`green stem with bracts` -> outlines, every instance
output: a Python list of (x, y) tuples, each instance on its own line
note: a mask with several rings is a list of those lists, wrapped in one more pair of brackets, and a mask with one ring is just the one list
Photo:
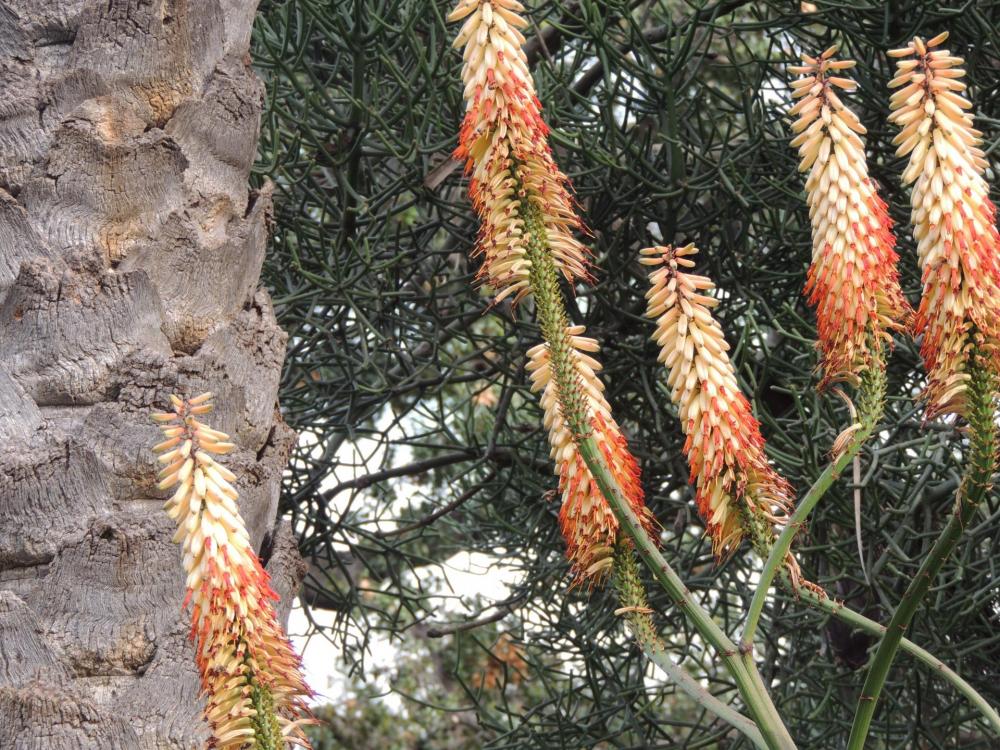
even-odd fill
[(630, 542), (620, 541), (616, 546), (614, 569), (614, 582), (622, 609), (621, 613), (624, 617), (633, 636), (647, 658), (659, 667), (673, 680), (676, 685), (698, 705), (712, 713), (741, 732), (760, 750), (764, 750), (768, 747), (756, 724), (711, 693), (683, 668), (672, 660), (663, 641), (659, 638), (648, 607), (646, 591), (640, 577), (633, 546)]
[(269, 688), (259, 684), (254, 680), (252, 684), (251, 701), (256, 714), (252, 719), (254, 750), (283, 750), (286, 744), (275, 710), (273, 695)]
[(660, 552), (657, 545), (646, 533), (639, 518), (615, 483), (595, 440), (587, 436), (578, 443), (580, 453), (620, 524), (621, 528), (633, 542), (640, 558), (700, 634), (717, 652), (732, 676), (748, 709), (763, 735), (768, 748), (780, 748), (784, 750), (796, 747), (763, 685), (755, 667), (744, 662), (737, 646), (699, 604)]
[[(802, 528), (810, 512), (847, 467), (876, 428), (881, 418), (886, 390), (885, 370), (880, 366), (862, 376), (859, 392), (859, 427), (851, 437), (842, 454), (827, 466), (798, 505), (786, 526), (776, 540), (772, 537), (760, 546), (766, 563), (752, 601), (741, 639), (741, 648), (748, 653), (771, 585), (776, 577), (795, 598), (871, 635), (881, 637), (886, 633), (886, 627), (846, 607), (814, 586), (806, 586), (795, 580), (784, 563), (794, 537)], [(1000, 737), (1000, 713), (957, 673), (931, 654), (904, 637), (900, 644), (903, 649), (949, 682), (977, 708)]]
[[(781, 566), (778, 570), (777, 576), (783, 587), (798, 601), (820, 610), (865, 633), (881, 638), (886, 633), (887, 627), (849, 608), (829, 595), (814, 584), (803, 585), (802, 581), (794, 580), (790, 570), (785, 566)], [(932, 654), (904, 637), (899, 645), (903, 650), (931, 669), (933, 673), (949, 682), (976, 708), (993, 728), (996, 735), (1000, 738), (1000, 713), (979, 693), (957, 673)]]
[(699, 632), (718, 652), (738, 685), (740, 693), (760, 731), (768, 748), (786, 750), (795, 747), (755, 668), (742, 660), (736, 646), (696, 601), (661, 554), (617, 485), (593, 437), (586, 403), (574, 362), (571, 343), (566, 329), (568, 321), (555, 264), (550, 252), (542, 213), (530, 195), (521, 195), (521, 210), (527, 242), (527, 258), (530, 263), (530, 282), (542, 335), (547, 345), (561, 415), (581, 455), (623, 530), (634, 542), (640, 556)]
[(957, 493), (954, 511), (946, 526), (918, 570), (893, 615), (872, 661), (859, 699), (847, 750), (862, 750), (874, 716), (878, 700), (904, 633), (944, 563), (953, 551), (965, 528), (974, 518), (980, 503), (990, 490), (997, 461), (998, 438), (995, 418), (997, 383), (996, 376), (974, 351), (968, 395), (969, 451), (968, 468)]
[(753, 640), (771, 585), (779, 571), (784, 568), (786, 558), (794, 538), (803, 527), (810, 513), (836, 480), (855, 457), (867, 439), (874, 431), (882, 416), (887, 385), (884, 363), (878, 360), (863, 373), (858, 393), (860, 427), (854, 432), (842, 453), (831, 462), (817, 479), (798, 505), (775, 541), (770, 536), (762, 545), (766, 562), (751, 602), (740, 643), (746, 653), (752, 650)]

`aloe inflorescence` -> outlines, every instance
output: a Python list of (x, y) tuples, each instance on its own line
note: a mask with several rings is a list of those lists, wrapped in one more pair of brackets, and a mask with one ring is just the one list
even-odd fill
[(924, 288), (915, 324), (929, 381), (923, 393), (928, 418), (953, 413), (968, 422), (969, 438), (966, 473), (955, 497), (954, 510), (908, 586), (871, 661), (857, 706), (848, 746), (849, 750), (863, 749), (880, 695), (902, 638), (942, 568), (991, 489), (997, 462), (997, 393), (1000, 370), (1000, 238), (995, 225), (996, 209), (988, 197), (989, 188), (983, 176), (988, 161), (980, 147), (982, 134), (973, 127), (970, 101), (964, 98), (962, 59), (939, 47), (948, 37), (947, 31), (925, 42), (917, 36), (906, 47), (888, 52), (897, 59), (897, 76), (891, 81), (890, 120), (902, 129), (895, 139), (898, 156), (910, 156), (902, 177), (904, 184), (912, 184), (911, 219)]
[(573, 205), (567, 178), (555, 165), (548, 142), (548, 133), (523, 51), (523, 6), (514, 0), (462, 0), (448, 19), (464, 21), (454, 46), (464, 46), (463, 80), (466, 111), (454, 157), (464, 161), (470, 177), (469, 194), (481, 222), (474, 252), (483, 259), (478, 278), (492, 289), (498, 301), (510, 297), (515, 302), (532, 299), (544, 340), (528, 352), (533, 389), (540, 392), (562, 499), (560, 523), (575, 576), (582, 581), (602, 581), (612, 566), (619, 525), (578, 449), (579, 441), (593, 435), (623, 494), (649, 529), (653, 521), (645, 506), (638, 466), (602, 392), (597, 342), (580, 326), (570, 326), (558, 280), (591, 281), (590, 252), (575, 235), (584, 227)]
[(971, 102), (961, 95), (965, 88), (961, 59), (938, 47), (948, 38), (945, 32), (926, 42), (917, 37), (906, 47), (888, 53), (897, 59), (897, 75), (889, 84), (893, 89), (890, 120), (902, 129), (894, 141), (898, 146), (897, 155), (910, 157), (902, 177), (904, 184), (913, 184), (911, 218), (923, 283), (923, 292), (915, 324), (916, 333), (923, 336), (921, 351), (930, 381), (924, 394), (929, 418), (948, 412), (968, 416), (970, 383), (975, 367), (984, 367), (995, 375), (1000, 369), (1000, 240), (995, 224), (996, 210), (988, 196), (989, 187), (983, 176), (987, 163), (980, 146), (982, 134), (972, 126)]
[(494, 289), (498, 300), (512, 294), (518, 300), (533, 292), (529, 275), (528, 235), (539, 228), (528, 228), (526, 210), (532, 205), (537, 206), (547, 248), (557, 268), (569, 280), (590, 280), (590, 251), (573, 235), (583, 224), (574, 209), (566, 178), (554, 163), (548, 143), (548, 132), (522, 47), (526, 40), (520, 30), (528, 24), (520, 14), (524, 7), (515, 0), (462, 0), (448, 18), (452, 21), (465, 20), (453, 44), (464, 49), (463, 81), (466, 112), (454, 157), (465, 162), (470, 176), (469, 193), (481, 221), (475, 252), (484, 256), (479, 277)]
[(187, 400), (171, 395), (172, 411), (152, 415), (166, 438), (152, 449), (166, 466), (160, 473), (159, 490), (177, 488), (164, 507), (178, 526), (174, 541), (182, 545), (187, 591), (185, 604), (191, 606), (191, 636), (197, 646), (196, 659), (207, 704), (204, 713), (212, 733), (209, 746), (221, 750), (280, 750), (290, 743), (310, 748), (301, 726), (309, 721), (306, 699), (312, 694), (302, 676), (300, 660), (279, 623), (272, 603), (278, 600), (252, 546), (237, 504), (236, 476), (213, 457), (229, 453), (235, 447), (227, 435), (198, 420), (212, 410), (209, 393)]
[[(886, 360), (895, 334), (914, 329), (924, 337), (922, 348), (929, 375), (928, 416), (952, 412), (969, 417), (984, 449), (977, 452), (978, 471), (962, 490), (977, 503), (993, 465), (992, 415), (1000, 350), (1000, 241), (982, 173), (984, 162), (954, 67), (959, 60), (933, 48), (945, 38), (915, 42), (898, 54), (917, 54), (917, 60), (901, 61), (892, 117), (902, 128), (899, 154), (911, 154), (904, 180), (914, 181), (913, 218), (923, 274), (924, 299), (915, 315), (900, 287), (892, 222), (867, 168), (862, 124), (840, 97), (856, 85), (842, 73), (855, 63), (835, 58), (835, 46), (795, 67), (792, 146), (799, 150), (811, 222), (813, 251), (804, 292), (816, 312), (822, 388), (845, 382), (854, 389), (858, 407), (848, 398), (853, 420), (833, 444), (833, 459), (793, 511), (793, 489), (771, 465), (750, 403), (742, 393), (723, 333), (711, 310), (718, 304), (711, 279), (692, 273), (695, 246), (646, 248), (640, 262), (652, 266), (646, 298), (673, 403), (677, 406), (697, 506), (718, 559), (726, 559), (748, 538), (765, 562), (738, 648), (699, 607), (650, 537), (655, 522), (645, 505), (638, 465), (603, 393), (598, 342), (570, 319), (561, 285), (592, 282), (591, 253), (579, 238), (585, 229), (573, 203), (567, 179), (555, 163), (524, 51), (522, 6), (515, 0), (461, 0), (449, 20), (464, 22), (454, 44), (463, 48), (466, 111), (454, 156), (465, 163), (471, 199), (480, 221), (474, 255), (482, 259), (477, 278), (501, 301), (533, 307), (542, 339), (527, 351), (532, 391), (539, 392), (562, 499), (560, 524), (576, 581), (601, 582), (613, 568), (623, 614), (647, 655), (672, 675), (683, 690), (763, 747), (794, 747), (757, 672), (753, 657), (754, 635), (772, 582), (778, 574), (792, 589), (825, 606), (824, 592), (804, 579), (790, 550), (795, 535), (824, 493), (859, 452), (880, 421), (887, 391)], [(634, 551), (718, 651), (737, 684), (753, 724), (685, 678), (658, 640)], [(944, 560), (959, 532), (952, 527), (937, 560)], [(976, 503), (965, 503), (960, 520), (970, 519)]]
[[(709, 294), (715, 285), (709, 278), (688, 272), (698, 250), (692, 244), (680, 248), (658, 246), (641, 250), (641, 263), (652, 267), (646, 315), (657, 323), (652, 337), (660, 349), (659, 360), (668, 371), (667, 383), (686, 439), (684, 446), (696, 492), (696, 504), (718, 557), (730, 556), (748, 533), (758, 546), (768, 544), (774, 524), (780, 524), (792, 506), (791, 487), (771, 466), (764, 451), (765, 442), (747, 399), (741, 392), (721, 327), (710, 312), (719, 302)], [(788, 558), (797, 575), (796, 563)]]
[(812, 228), (813, 252), (804, 292), (816, 310), (818, 335), (817, 346), (822, 356), (823, 377), (821, 387), (840, 380), (858, 386), (864, 372), (873, 368), (884, 368), (884, 348), (892, 343), (892, 332), (907, 330), (913, 313), (900, 288), (892, 222), (868, 170), (863, 139), (865, 128), (837, 92), (854, 90), (856, 84), (840, 74), (855, 65), (855, 61), (834, 59), (835, 45), (816, 57), (804, 56), (802, 65), (789, 68), (802, 77), (792, 83), (793, 97), (799, 100), (788, 112), (797, 118), (791, 128), (797, 135), (790, 143), (800, 151), (800, 171), (808, 171), (806, 190)]

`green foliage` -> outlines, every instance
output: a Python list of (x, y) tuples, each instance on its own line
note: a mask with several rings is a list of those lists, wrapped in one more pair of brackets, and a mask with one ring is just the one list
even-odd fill
[[(417, 649), (416, 624), (441, 619), (421, 572), (463, 550), (494, 556), (516, 577), (502, 625), (524, 643), (532, 693), (519, 704), (466, 691), (460, 704), (476, 714), (475, 747), (508, 748), (743, 747), (748, 743), (656, 680), (622, 631), (610, 592), (569, 589), (545, 433), (523, 369), (526, 350), (539, 341), (539, 330), (474, 287), (470, 251), (477, 228), (460, 169), (448, 162), (462, 114), (459, 55), (448, 47), (455, 31), (443, 22), (450, 3), (427, 0), (264, 1), (255, 32), (255, 62), (268, 84), (259, 174), (275, 181), (275, 236), (266, 272), (290, 346), (281, 395), (285, 419), (304, 435), (285, 483), (283, 507), (294, 519), (312, 564), (307, 598), (340, 614), (330, 634), (360, 667), (371, 635), (388, 632)], [(649, 504), (663, 526), (662, 551), (728, 634), (748, 604), (755, 557), (747, 548), (717, 567), (692, 507), (679, 429), (643, 312), (644, 272), (636, 261), (638, 248), (654, 242), (696, 242), (702, 249), (698, 271), (714, 277), (725, 302), (717, 309), (776, 466), (801, 494), (821, 472), (834, 438), (850, 421), (841, 400), (816, 394), (813, 318), (801, 295), (810, 254), (809, 221), (785, 116), (787, 64), (836, 42), (859, 63), (851, 103), (868, 129), (870, 167), (897, 219), (904, 289), (913, 302), (919, 293), (919, 279), (887, 113), (888, 49), (948, 28), (950, 48), (963, 55), (988, 154), (996, 144), (998, 13), (992, 4), (820, 2), (816, 13), (802, 14), (798, 2), (555, 1), (532, 4), (529, 53), (558, 163), (573, 181), (600, 269), (596, 287), (576, 289), (574, 319), (602, 342), (608, 398), (640, 462)], [(915, 397), (923, 380), (915, 344), (901, 339), (890, 358), (884, 426), (862, 452), (862, 536), (871, 585), (863, 577), (855, 543), (853, 489), (843, 478), (818, 506), (795, 547), (805, 574), (873, 618), (885, 622), (951, 511), (967, 447), (955, 424), (923, 424)], [(779, 593), (760, 624), (775, 701), (801, 747), (842, 747), (846, 740), (871, 640)], [(999, 703), (997, 625), (998, 497), (989, 493), (911, 626), (909, 636), (955, 668), (993, 703)], [(901, 656), (890, 676), (872, 730), (871, 748), (991, 747), (975, 713), (945, 684)], [(672, 655), (702, 677), (711, 691), (729, 700), (734, 689), (658, 591), (649, 599)], [(402, 730), (362, 691), (356, 709), (401, 747), (436, 747), (391, 734)], [(449, 714), (429, 708), (420, 721), (444, 721)], [(394, 747), (360, 740), (346, 747)], [(348, 721), (343, 705), (328, 710)]]

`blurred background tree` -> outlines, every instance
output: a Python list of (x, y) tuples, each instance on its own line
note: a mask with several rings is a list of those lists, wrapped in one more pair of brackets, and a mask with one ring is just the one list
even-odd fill
[[(290, 344), (281, 393), (284, 419), (301, 434), (284, 484), (283, 509), (293, 518), (310, 570), (301, 597), (310, 608), (334, 613), (321, 628), (355, 669), (352, 700), (320, 710), (330, 721), (327, 748), (594, 748), (743, 747), (747, 743), (664, 684), (627, 639), (608, 593), (569, 587), (546, 435), (522, 365), (538, 331), (473, 285), (475, 223), (460, 165), (450, 159), (462, 113), (459, 54), (451, 49), (450, 0), (275, 0), (261, 4), (252, 53), (268, 88), (257, 174), (276, 183), (274, 240), (265, 273)], [(802, 492), (823, 469), (832, 440), (849, 419), (840, 399), (815, 394), (814, 320), (801, 294), (810, 255), (808, 215), (787, 125), (787, 64), (835, 43), (859, 62), (851, 103), (867, 127), (870, 167), (897, 221), (904, 290), (916, 302), (919, 280), (887, 111), (888, 49), (949, 29), (951, 50), (966, 57), (977, 122), (991, 156), (997, 139), (1000, 8), (995, 3), (561, 0), (531, 3), (528, 51), (558, 162), (573, 181), (599, 269), (596, 286), (575, 290), (579, 321), (602, 342), (609, 400), (641, 463), (649, 504), (662, 525), (663, 550), (727, 631), (733, 632), (748, 602), (756, 561), (747, 550), (718, 567), (692, 507), (680, 432), (643, 313), (646, 283), (636, 252), (650, 243), (695, 242), (702, 248), (698, 270), (715, 278), (725, 299), (718, 311), (777, 468)], [(797, 547), (805, 574), (874, 619), (885, 621), (951, 510), (963, 459), (961, 436), (951, 423), (924, 424), (915, 396), (923, 381), (916, 345), (903, 339), (890, 360), (890, 398), (883, 429), (862, 453), (861, 501), (866, 580), (855, 541), (853, 488), (843, 479), (818, 507)], [(776, 702), (803, 749), (844, 746), (871, 641), (778, 593), (765, 615), (766, 671)], [(993, 703), (1000, 703), (997, 496), (993, 494), (942, 574), (909, 636), (954, 667)], [(877, 748), (996, 747), (968, 705), (934, 675), (899, 657), (869, 744)], [(474, 555), (511, 583), (498, 601), (479, 596), (443, 608), (439, 571), (463, 555)], [(731, 698), (733, 687), (664, 597), (652, 599), (672, 651), (716, 693)], [(375, 699), (365, 654), (379, 638), (394, 644), (404, 659), (390, 682), (406, 707), (395, 712)], [(519, 678), (483, 687), (474, 676), (496, 661), (501, 643), (517, 644)]]

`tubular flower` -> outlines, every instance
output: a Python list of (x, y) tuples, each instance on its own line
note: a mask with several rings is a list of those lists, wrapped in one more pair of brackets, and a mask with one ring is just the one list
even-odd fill
[(449, 20), (465, 19), (454, 46), (464, 46), (463, 76), (467, 108), (454, 157), (465, 160), (470, 179), (470, 195), (481, 222), (476, 252), (485, 258), (478, 277), (495, 290), (497, 302), (511, 295), (515, 303), (531, 294), (544, 342), (529, 352), (534, 390), (540, 390), (562, 499), (560, 523), (577, 581), (599, 581), (613, 564), (613, 551), (619, 525), (578, 447), (593, 436), (616, 483), (648, 531), (653, 521), (644, 505), (638, 466), (612, 416), (597, 375), (596, 342), (581, 335), (584, 329), (568, 326), (565, 304), (559, 285), (560, 273), (569, 281), (589, 280), (589, 251), (573, 234), (583, 228), (568, 191), (568, 180), (555, 165), (547, 141), (548, 133), (523, 52), (525, 20), (518, 13), (524, 9), (516, 0), (461, 0)]
[(159, 489), (177, 488), (165, 505), (168, 515), (179, 524), (173, 541), (182, 543), (183, 565), (187, 574), (187, 604), (192, 606), (191, 638), (195, 641), (202, 689), (207, 699), (204, 713), (213, 733), (208, 746), (225, 750), (278, 750), (292, 744), (310, 748), (300, 726), (309, 721), (305, 698), (311, 694), (301, 674), (301, 663), (278, 622), (272, 603), (278, 599), (253, 549), (236, 503), (235, 476), (211, 456), (230, 452), (234, 447), (227, 435), (203, 424), (195, 418), (211, 411), (210, 393), (186, 401), (172, 395), (173, 412), (153, 414), (166, 439), (153, 448), (166, 468), (160, 472)]
[(791, 506), (790, 487), (770, 466), (763, 450), (764, 441), (749, 403), (740, 391), (721, 328), (710, 312), (718, 301), (702, 293), (715, 287), (708, 278), (680, 271), (695, 264), (687, 257), (698, 252), (692, 244), (681, 248), (655, 247), (642, 250), (641, 263), (657, 267), (650, 273), (647, 316), (657, 321), (653, 338), (661, 349), (658, 359), (667, 367), (672, 401), (678, 406), (681, 425), (686, 437), (684, 449), (691, 470), (690, 481), (696, 485), (696, 503), (719, 558), (733, 553), (747, 532), (755, 539), (770, 537), (773, 524), (782, 522), (776, 513), (787, 513)]
[[(613, 564), (614, 545), (617, 538), (619, 524), (578, 450), (571, 431), (563, 419), (548, 344), (542, 343), (530, 349), (528, 369), (531, 374), (532, 391), (542, 391), (541, 402), (544, 412), (544, 425), (548, 431), (562, 502), (559, 517), (561, 529), (567, 544), (567, 555), (579, 580), (601, 580)], [(590, 355), (600, 348), (594, 339), (583, 336), (584, 326), (567, 326), (565, 340), (576, 371), (575, 379), (582, 394), (591, 431), (621, 491), (648, 531), (653, 527), (652, 516), (645, 504), (639, 468), (603, 395), (604, 387), (597, 375), (602, 365)]]
[(854, 90), (855, 82), (836, 74), (855, 65), (853, 60), (834, 60), (835, 45), (816, 58), (804, 56), (803, 65), (789, 68), (803, 77), (792, 83), (793, 97), (800, 99), (788, 112), (798, 118), (791, 127), (797, 135), (791, 142), (802, 158), (798, 169), (809, 172), (806, 185), (813, 237), (813, 254), (804, 291), (817, 314), (818, 343), (824, 372), (821, 388), (836, 380), (847, 380), (857, 385), (861, 373), (880, 357), (883, 343), (892, 343), (890, 330), (902, 330), (909, 322), (912, 312), (900, 289), (892, 222), (869, 174), (861, 135), (867, 132), (853, 112), (843, 104), (834, 89)]
[(897, 76), (889, 84), (900, 89), (892, 95), (890, 120), (902, 129), (895, 140), (898, 156), (909, 154), (909, 163), (903, 174), (903, 184), (913, 183), (911, 216), (922, 275), (923, 293), (915, 324), (916, 333), (924, 335), (921, 348), (929, 380), (924, 396), (928, 404), (928, 418), (947, 413), (965, 414), (973, 358), (981, 358), (990, 371), (999, 372), (997, 347), (1000, 340), (1000, 240), (995, 225), (995, 208), (988, 197), (988, 186), (982, 175), (987, 163), (979, 146), (981, 133), (972, 127), (971, 103), (958, 93), (964, 91), (960, 58), (951, 56), (946, 49), (934, 49), (948, 37), (946, 32), (925, 43), (917, 37), (905, 48), (888, 53), (902, 59), (897, 62)]
[(515, 302), (531, 292), (529, 277), (531, 263), (527, 257), (525, 215), (529, 203), (540, 208), (550, 251), (559, 270), (571, 282), (576, 279), (589, 280), (589, 251), (572, 233), (583, 228), (568, 190), (568, 180), (554, 163), (547, 141), (548, 133), (523, 51), (525, 19), (518, 15), (524, 6), (514, 0), (462, 0), (449, 17), (450, 21), (466, 19), (453, 45), (464, 48), (463, 82), (467, 108), (454, 157), (464, 161), (471, 176), (469, 193), (481, 222), (475, 252), (484, 258), (478, 277), (495, 291), (498, 301), (513, 294)]

